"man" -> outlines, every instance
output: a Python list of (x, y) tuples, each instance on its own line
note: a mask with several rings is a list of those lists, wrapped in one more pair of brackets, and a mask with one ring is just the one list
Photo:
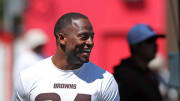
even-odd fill
[(157, 46), (156, 42), (157, 38), (162, 37), (164, 37), (164, 35), (160, 35), (156, 34), (150, 26), (145, 24), (136, 24), (129, 32), (127, 37), (128, 43), (130, 47), (131, 57), (123, 60), (119, 65), (115, 67), (114, 74), (114, 76), (118, 83), (119, 87), (119, 91), (121, 94), (121, 101), (162, 101), (162, 98), (158, 89), (158, 82), (155, 74), (148, 69), (148, 63), (155, 57), (157, 50)]
[(90, 22), (86, 16), (79, 13), (67, 13), (60, 18), (55, 25), (54, 34), (56, 38), (57, 50), (54, 56), (48, 58), (41, 61), (35, 65), (21, 72), (17, 80), (19, 83), (19, 87), (17, 87), (15, 95), (17, 100), (28, 101), (42, 101), (46, 100), (59, 101), (119, 101), (119, 97), (118, 86), (112, 74), (111, 74), (94, 64), (89, 62), (89, 58), (91, 50), (94, 44), (93, 40), (94, 36), (94, 32), (92, 26)]

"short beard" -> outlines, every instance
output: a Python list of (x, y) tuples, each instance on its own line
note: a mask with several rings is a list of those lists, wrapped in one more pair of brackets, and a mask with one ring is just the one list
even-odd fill
[(76, 53), (72, 51), (69, 51), (67, 54), (67, 62), (70, 64), (80, 66), (84, 64), (86, 62), (84, 61), (83, 61), (78, 57), (75, 55)]

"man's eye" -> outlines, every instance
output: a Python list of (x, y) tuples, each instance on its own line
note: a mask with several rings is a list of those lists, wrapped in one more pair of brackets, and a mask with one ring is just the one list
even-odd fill
[(88, 36), (84, 36), (80, 38), (83, 40), (86, 40), (90, 37)]

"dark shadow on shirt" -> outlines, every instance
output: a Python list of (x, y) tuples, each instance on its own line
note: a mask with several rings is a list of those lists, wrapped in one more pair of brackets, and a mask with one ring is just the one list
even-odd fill
[[(81, 72), (77, 73), (75, 73), (78, 77), (88, 83), (94, 82), (96, 80), (105, 78), (104, 77), (103, 75), (106, 71), (105, 70), (92, 63), (88, 63), (83, 65), (86, 66), (82, 68)], [(90, 65), (87, 65), (88, 64)]]

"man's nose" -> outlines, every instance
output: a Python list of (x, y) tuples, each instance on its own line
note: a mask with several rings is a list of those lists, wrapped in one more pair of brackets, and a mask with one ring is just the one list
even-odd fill
[(89, 37), (87, 41), (86, 39), (86, 45), (93, 47), (94, 46), (94, 42), (92, 37)]

